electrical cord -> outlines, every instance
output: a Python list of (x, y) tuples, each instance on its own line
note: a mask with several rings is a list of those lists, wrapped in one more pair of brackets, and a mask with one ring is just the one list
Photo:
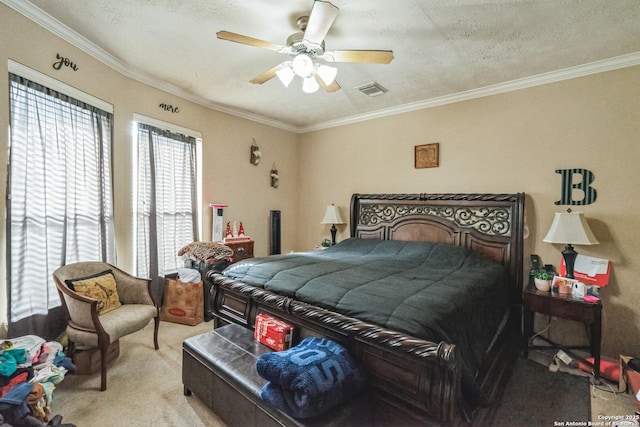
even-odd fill
[[(618, 394), (623, 394), (626, 392), (615, 390), (609, 382), (600, 380), (600, 383), (596, 382), (593, 367), (589, 373), (588, 371), (591, 388), (591, 393), (593, 398), (597, 398), (606, 401), (618, 400)], [(552, 316), (549, 314), (547, 324), (543, 329), (532, 336), (528, 342), (530, 346), (535, 338), (545, 333), (550, 329), (552, 321)], [(606, 323), (606, 315), (604, 305), (602, 307), (602, 331)], [(585, 323), (585, 330), (587, 338), (591, 341), (591, 335), (590, 330)], [(552, 363), (559, 365), (558, 355), (554, 355)], [(613, 399), (605, 396), (610, 396), (613, 395)], [(599, 391), (607, 394), (598, 393)], [(602, 340), (604, 343), (604, 336)]]
[[(616, 402), (618, 399), (618, 394), (624, 394), (624, 391), (617, 391), (607, 382), (602, 383), (607, 386), (608, 389), (604, 388), (599, 384), (595, 383), (595, 378), (592, 372), (592, 376), (590, 376), (590, 381), (592, 392), (592, 397), (601, 399), (607, 401), (615, 400)], [(597, 392), (598, 390), (607, 393), (613, 394), (614, 399), (607, 398), (602, 395), (598, 396)]]
[(547, 331), (548, 331), (551, 325), (551, 317), (549, 314), (548, 318), (548, 322), (547, 326), (537, 333), (531, 336), (528, 342), (529, 347), (530, 346), (535, 338), (543, 334)]

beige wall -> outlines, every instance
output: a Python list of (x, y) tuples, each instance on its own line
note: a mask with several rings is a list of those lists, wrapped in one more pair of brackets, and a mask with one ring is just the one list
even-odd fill
[[(211, 210), (207, 203), (220, 202), (229, 204), (224, 213), (225, 220), (243, 220), (247, 231), (256, 241), (256, 255), (268, 254), (268, 214), (271, 209), (283, 210), (283, 252), (310, 249), (329, 235), (328, 226), (320, 225), (325, 204), (336, 203), (347, 220), (351, 193), (420, 192), (523, 192), (527, 193), (527, 222), (530, 234), (526, 242), (527, 253), (539, 253), (546, 263), (559, 264), (561, 246), (541, 242), (556, 212), (565, 208), (553, 205), (560, 197), (560, 176), (553, 171), (559, 168), (584, 168), (593, 171), (598, 198), (594, 204), (574, 209), (585, 213), (601, 245), (576, 247), (581, 254), (612, 259), (614, 264), (611, 284), (603, 290), (605, 313), (603, 346), (607, 355), (640, 354), (640, 311), (637, 307), (640, 291), (635, 279), (640, 276), (639, 248), (640, 211), (640, 84), (640, 67), (629, 68), (489, 97), (298, 135), (207, 109), (132, 80), (117, 73), (1, 4), (0, 9), (0, 129), (8, 127), (6, 61), (8, 57), (111, 103), (115, 109), (114, 174), (117, 243), (120, 265), (128, 269), (131, 263), (130, 120), (134, 112), (200, 131), (204, 141), (203, 240), (210, 236)], [(440, 142), (440, 168), (414, 169), (413, 146), (433, 142)], [(81, 68), (78, 72), (51, 69), (57, 52), (73, 59)], [(248, 163), (251, 139), (255, 138), (264, 156), (258, 168)], [(6, 150), (0, 150), (0, 196), (5, 196)], [(281, 176), (279, 189), (269, 187), (269, 170), (275, 161)], [(180, 114), (171, 114), (158, 108), (160, 101), (180, 106)], [(0, 226), (0, 256), (5, 257), (4, 228)], [(339, 227), (339, 240), (348, 236), (348, 224)], [(584, 328), (571, 324), (579, 338), (584, 341)], [(0, 266), (0, 287), (4, 286), (4, 262)], [(6, 133), (0, 133), (0, 144), (6, 143)]]
[[(0, 129), (8, 129), (7, 59), (11, 59), (114, 105), (114, 135), (113, 160), (115, 226), (119, 266), (127, 270), (132, 270), (132, 235), (131, 145), (132, 141), (131, 124), (134, 113), (157, 119), (201, 132), (203, 141), (203, 229), (202, 240), (211, 240), (212, 203), (224, 203), (230, 206), (224, 210), (224, 221), (242, 221), (246, 231), (255, 241), (255, 254), (268, 255), (269, 223), (269, 210), (280, 209), (283, 217), (282, 251), (294, 250), (297, 233), (297, 134), (218, 112), (198, 105), (125, 77), (0, 3)], [(52, 68), (57, 53), (70, 58), (79, 67), (76, 72), (64, 67), (59, 72)], [(5, 285), (6, 271), (2, 261), (0, 268), (0, 324), (6, 311)], [(5, 199), (7, 150), (0, 150), (0, 198)], [(248, 158), (253, 137), (263, 153), (262, 162), (257, 166), (251, 165)], [(270, 170), (275, 161), (281, 178), (279, 188), (275, 189), (270, 186)], [(177, 115), (158, 108), (161, 102), (177, 106), (181, 109)], [(0, 228), (0, 256), (5, 259), (5, 226)], [(0, 145), (7, 147), (7, 131), (0, 133)]]
[[(602, 290), (605, 313), (603, 342), (605, 354), (640, 354), (640, 310), (637, 303), (640, 299), (640, 214), (640, 84), (640, 67), (634, 67), (454, 104), (427, 109), (302, 135), (299, 153), (301, 187), (300, 192), (299, 249), (310, 248), (329, 234), (328, 227), (320, 224), (325, 203), (336, 203), (346, 218), (352, 193), (418, 192), (525, 192), (527, 196), (526, 217), (530, 233), (526, 243), (528, 253), (538, 253), (545, 263), (559, 264), (562, 247), (542, 242), (556, 212), (567, 208), (553, 203), (560, 198), (561, 180), (555, 169), (584, 168), (593, 172), (595, 179), (592, 185), (597, 191), (597, 201), (591, 205), (574, 207), (574, 211), (583, 211), (601, 244), (575, 247), (580, 254), (611, 259), (614, 265), (611, 284)], [(414, 169), (414, 145), (440, 142), (440, 167), (429, 169)], [(583, 327), (564, 323), (555, 329), (574, 328), (581, 341), (586, 339)], [(347, 237), (350, 231), (346, 225), (339, 228), (339, 239)]]

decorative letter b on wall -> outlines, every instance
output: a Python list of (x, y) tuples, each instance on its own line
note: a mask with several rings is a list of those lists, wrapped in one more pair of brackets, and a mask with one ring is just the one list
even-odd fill
[[(594, 176), (591, 171), (584, 169), (579, 168), (575, 169), (559, 169), (554, 172), (561, 174), (562, 178), (561, 196), (561, 200), (555, 202), (556, 205), (587, 205), (595, 202), (597, 195), (596, 190), (589, 185), (594, 181)], [(583, 200), (573, 200), (573, 189), (583, 190)], [(578, 183), (574, 183), (574, 177), (579, 174), (582, 178)]]

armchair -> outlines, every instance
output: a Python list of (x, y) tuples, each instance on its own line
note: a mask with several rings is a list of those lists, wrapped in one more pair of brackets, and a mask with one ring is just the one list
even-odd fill
[[(154, 318), (154, 348), (158, 350), (159, 311), (151, 297), (149, 279), (137, 278), (110, 264), (102, 262), (79, 262), (63, 266), (54, 271), (53, 276), (61, 301), (64, 315), (67, 320), (66, 330), (69, 340), (67, 355), (72, 356), (74, 349), (99, 348), (101, 359), (101, 391), (106, 390), (107, 381), (106, 377), (107, 355), (110, 344), (122, 337), (142, 329)], [(106, 273), (111, 284), (115, 281), (115, 290), (106, 288), (94, 278), (105, 276), (106, 270), (111, 270), (113, 279)], [(98, 293), (112, 298), (107, 309), (104, 302), (100, 300)], [(81, 295), (77, 285), (83, 285), (85, 295)], [(99, 293), (86, 292), (86, 285)]]

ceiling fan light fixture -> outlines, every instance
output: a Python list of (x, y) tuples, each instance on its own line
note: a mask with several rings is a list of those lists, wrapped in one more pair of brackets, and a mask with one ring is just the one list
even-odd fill
[(303, 78), (303, 84), (302, 88), (305, 93), (312, 93), (316, 92), (319, 88), (319, 84), (318, 83), (312, 75), (311, 77), (307, 77)]
[(335, 80), (337, 73), (337, 68), (324, 65), (319, 65), (316, 72), (326, 85), (329, 86)]
[(291, 65), (291, 62), (287, 62), (284, 66), (277, 71), (276, 72), (277, 76), (285, 87), (288, 87), (292, 80), (294, 79), (295, 75)]
[(311, 77), (313, 73), (314, 69), (314, 65), (312, 59), (308, 55), (304, 54), (299, 54), (292, 60), (292, 67), (295, 74), (301, 77), (306, 78)]
[[(314, 0), (311, 12), (307, 15), (298, 18), (297, 23), (300, 30), (289, 36), (286, 41), (286, 45), (281, 45), (241, 34), (225, 31), (218, 31), (216, 35), (218, 39), (269, 50), (283, 54), (290, 55), (290, 59), (262, 73), (249, 81), (254, 84), (262, 84), (277, 76), (286, 88), (295, 78), (291, 74), (299, 76), (303, 81), (303, 90), (308, 93), (316, 92), (320, 86), (327, 93), (334, 93), (342, 88), (336, 81), (337, 69), (325, 65), (315, 64), (314, 61), (320, 60), (326, 63), (345, 62), (367, 64), (388, 64), (394, 59), (393, 52), (389, 50), (340, 50), (326, 51), (325, 46), (325, 40), (340, 10), (328, 0)], [(374, 88), (374, 92), (362, 91), (370, 96), (379, 95), (387, 91)]]

